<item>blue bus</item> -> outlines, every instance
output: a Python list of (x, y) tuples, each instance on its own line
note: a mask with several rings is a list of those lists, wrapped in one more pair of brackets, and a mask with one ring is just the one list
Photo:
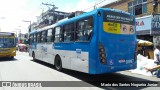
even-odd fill
[(30, 33), (30, 48), (29, 52), (33, 59), (34, 60), (39, 60), (55, 65), (56, 69), (60, 71), (64, 68), (74, 70), (81, 72), (92, 74), (99, 74), (108, 73), (126, 70), (134, 69), (137, 67), (136, 54), (136, 45), (137, 47), (135, 28), (136, 30), (135, 23), (135, 16), (123, 11), (113, 9), (105, 8), (99, 8), (94, 10), (66, 20), (60, 21), (54, 24), (40, 29), (36, 31)]

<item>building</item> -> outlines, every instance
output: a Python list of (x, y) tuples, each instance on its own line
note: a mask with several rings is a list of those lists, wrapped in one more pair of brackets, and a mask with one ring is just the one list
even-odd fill
[(28, 26), (29, 32), (36, 30), (37, 30), (38, 26), (37, 28), (38, 24), (37, 22), (32, 22), (34, 23), (30, 23), (32, 24)]
[(28, 34), (25, 34), (19, 33), (18, 38), (18, 44), (28, 44)]
[(155, 46), (156, 44), (160, 43), (160, 0), (116, 0), (118, 1), (102, 6), (103, 7), (104, 7), (122, 10), (130, 13), (136, 16), (136, 28), (137, 38), (141, 39), (148, 40), (154, 43)]
[(45, 27), (45, 26), (53, 24), (62, 19), (66, 18), (69, 14), (69, 13), (58, 11), (54, 11), (56, 10), (52, 9), (47, 11), (46, 12), (41, 14), (41, 15), (37, 17), (37, 22), (38, 26), (36, 27), (40, 28)]

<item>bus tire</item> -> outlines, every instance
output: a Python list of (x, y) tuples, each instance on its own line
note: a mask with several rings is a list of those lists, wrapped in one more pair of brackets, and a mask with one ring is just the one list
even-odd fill
[(61, 71), (62, 71), (62, 63), (61, 58), (57, 55), (55, 58), (55, 62), (54, 62), (56, 70)]
[(36, 61), (35, 55), (34, 51), (32, 54), (33, 60), (34, 61)]
[(10, 59), (14, 59), (14, 56), (11, 56)]

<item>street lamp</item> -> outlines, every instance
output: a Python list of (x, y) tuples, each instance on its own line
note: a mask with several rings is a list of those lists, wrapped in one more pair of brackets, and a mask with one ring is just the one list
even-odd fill
[[(16, 29), (14, 30), (19, 31), (19, 37), (21, 40), (21, 29)], [(17, 33), (17, 32), (16, 31), (16, 33)]]
[(29, 22), (30, 23), (29, 27), (30, 25), (29, 29), (29, 32), (31, 32), (31, 21), (21, 20), (24, 22)]
[[(21, 43), (22, 43), (21, 38), (21, 29), (16, 29), (14, 30), (19, 31), (18, 36), (18, 42)], [(16, 31), (16, 33), (17, 33), (17, 32)]]

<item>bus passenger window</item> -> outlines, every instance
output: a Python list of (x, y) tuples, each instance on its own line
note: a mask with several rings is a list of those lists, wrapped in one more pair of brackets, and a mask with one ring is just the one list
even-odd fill
[(30, 44), (34, 43), (33, 42), (33, 35), (32, 33), (29, 37), (30, 41)]
[(63, 29), (62, 31), (61, 27), (56, 27), (55, 30), (55, 42), (63, 42), (63, 37), (64, 39), (63, 34)]
[(54, 42), (55, 40), (55, 29), (52, 30), (52, 34), (51, 41)]
[(69, 42), (74, 40), (74, 24), (72, 22), (71, 24), (65, 25), (64, 28), (64, 42)]
[(47, 40), (47, 31), (46, 30), (42, 32), (41, 42), (42, 40), (42, 42), (46, 42)]
[(40, 32), (38, 32), (37, 35), (37, 42), (40, 43), (41, 43), (41, 37), (42, 33)]
[(49, 29), (47, 35), (47, 42), (52, 42), (53, 39), (51, 38), (53, 37), (52, 33), (52, 29)]
[(93, 17), (89, 17), (89, 18), (78, 21), (77, 25), (76, 36), (76, 41), (85, 41), (83, 42), (88, 41), (91, 39), (93, 28)]
[(37, 41), (37, 34), (35, 33), (33, 37), (33, 42), (36, 43)]

